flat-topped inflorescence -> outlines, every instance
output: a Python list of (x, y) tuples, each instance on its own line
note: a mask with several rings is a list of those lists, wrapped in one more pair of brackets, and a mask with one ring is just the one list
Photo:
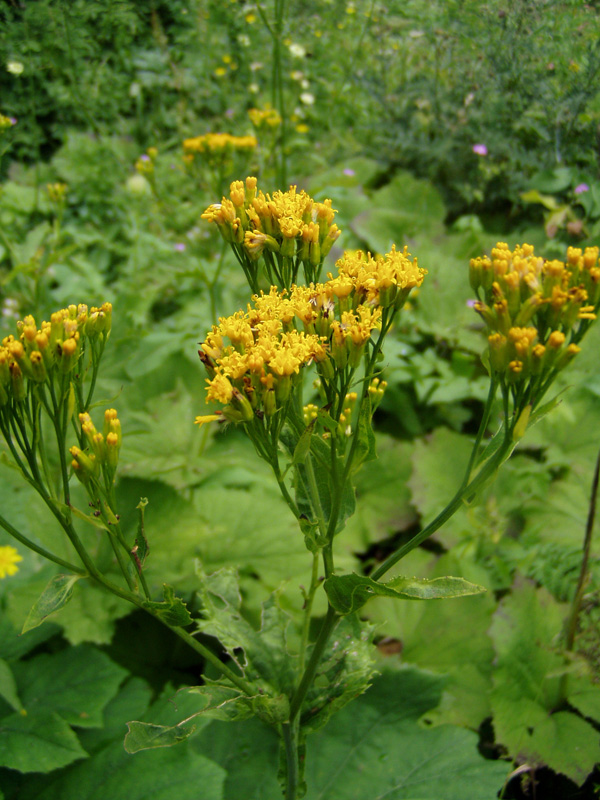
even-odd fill
[(112, 305), (106, 302), (102, 306), (89, 308), (86, 304), (72, 305), (52, 314), (49, 321), (43, 321), (39, 328), (33, 316), (28, 316), (17, 323), (17, 336), (9, 335), (2, 340), (0, 347), (0, 406), (23, 401), (27, 393), (27, 380), (36, 385), (54, 381), (55, 376), (65, 376), (73, 372), (81, 360), (88, 344), (91, 350), (97, 347), (102, 349), (110, 333), (112, 322)]
[(272, 285), (289, 289), (298, 279), (299, 267), (303, 266), (306, 282), (318, 282), (323, 261), (341, 232), (333, 221), (336, 213), (329, 198), (319, 203), (303, 191), (292, 185), (288, 190), (266, 194), (257, 189), (257, 178), (249, 177), (244, 181), (235, 181), (231, 184), (229, 197), (223, 197), (220, 203), (211, 204), (201, 217), (217, 225), (223, 238), (231, 245), (246, 274), (253, 291), (258, 292), (257, 276), (259, 259), (263, 259), (268, 278)]
[(488, 327), (489, 362), (491, 370), (503, 381), (523, 386), (527, 382), (526, 399), (535, 403), (549, 385), (549, 381), (580, 352), (579, 343), (597, 315), (600, 304), (600, 267), (598, 263), (599, 247), (568, 248), (566, 261), (547, 260), (535, 255), (533, 245), (517, 245), (512, 252), (506, 243), (498, 243), (489, 257), (472, 259), (470, 263), (470, 281), (479, 298), (473, 305)]
[[(349, 374), (359, 366), (374, 332), (382, 329), (384, 313), (388, 328), (393, 315), (403, 304), (412, 288), (420, 286), (426, 273), (406, 251), (399, 253), (393, 248), (387, 256), (376, 259), (362, 253), (347, 254), (338, 262), (339, 276), (326, 281), (279, 291), (274, 285), (269, 293), (256, 294), (246, 310), (220, 320), (203, 341), (199, 355), (208, 372), (207, 400), (224, 406), (217, 413), (196, 418), (199, 424), (221, 418), (236, 422), (248, 422), (261, 415), (271, 416), (284, 407), (304, 368), (314, 364), (329, 397), (334, 395), (336, 386), (347, 383)], [(347, 407), (340, 402), (340, 411)]]

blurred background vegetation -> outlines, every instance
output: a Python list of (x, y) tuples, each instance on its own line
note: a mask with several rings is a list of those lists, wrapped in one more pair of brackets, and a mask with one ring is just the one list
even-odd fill
[[(356, 247), (381, 253), (406, 243), (430, 276), (390, 338), (384, 364), (388, 390), (376, 417), (380, 459), (360, 473), (358, 509), (340, 543), (342, 568), (368, 571), (438, 511), (453, 493), (487, 394), (481, 327), (469, 304), (468, 261), (500, 241), (532, 243), (543, 256), (564, 258), (567, 246), (585, 247), (600, 242), (600, 6), (597, 0), (431, 0), (311, 0), (288, 3), (281, 40), (279, 93), (275, 88), (273, 37), (255, 4), (221, 0), (11, 0), (0, 7), (0, 112), (12, 121), (0, 140), (0, 297), (4, 336), (27, 312), (43, 317), (68, 302), (114, 303), (114, 327), (98, 394), (118, 408), (125, 435), (118, 489), (124, 523), (134, 530), (139, 497), (149, 497), (150, 579), (170, 582), (194, 604), (194, 557), (208, 570), (234, 565), (241, 571), (245, 614), (256, 622), (265, 592), (279, 588), (291, 613), (301, 600), (298, 585), (307, 581), (305, 547), (268, 474), (238, 431), (193, 430), (193, 418), (204, 411), (204, 376), (195, 351), (214, 319), (246, 304), (245, 281), (215, 232), (199, 216), (235, 179), (257, 173), (262, 187), (274, 190), (282, 146), (289, 180), (319, 199), (331, 197), (342, 232), (332, 256)], [(427, 721), (477, 730), (483, 754), (519, 759), (520, 730), (505, 695), (506, 673), (525, 660), (533, 671), (512, 703), (534, 706), (541, 727), (553, 716), (538, 687), (556, 671), (554, 653), (561, 619), (575, 591), (600, 424), (599, 330), (592, 330), (583, 352), (561, 380), (561, 404), (535, 428), (478, 503), (464, 509), (424, 547), (412, 553), (403, 571), (423, 575), (456, 573), (489, 587), (488, 595), (444, 607), (368, 605), (382, 660), (412, 664), (448, 676), (443, 695), (440, 683)], [(14, 673), (20, 693), (27, 697), (35, 658), (51, 676), (65, 669), (59, 658), (106, 665), (105, 695), (119, 720), (155, 699), (199, 678), (193, 657), (119, 602), (82, 581), (70, 604), (37, 631), (16, 639), (28, 610), (54, 572), (33, 553), (24, 553), (19, 574), (0, 582), (2, 657)], [(528, 796), (533, 778), (547, 778), (561, 797), (593, 797), (597, 731), (584, 718), (598, 720), (600, 703), (587, 699), (572, 716), (590, 728), (571, 735), (579, 756), (558, 735), (542, 748), (544, 756), (510, 784), (504, 798)], [(0, 503), (10, 520), (59, 553), (55, 531), (16, 473), (0, 463)], [(0, 770), (0, 791), (7, 797), (76, 797), (81, 773), (66, 760), (48, 761), (50, 789), (7, 761)], [(575, 648), (594, 680), (600, 679), (600, 547), (596, 546)], [(50, 703), (38, 713), (63, 713), (100, 774), (123, 730), (82, 731), (68, 714)], [(258, 147), (185, 158), (184, 140), (213, 132), (257, 136)], [(281, 126), (253, 126), (247, 111), (282, 105), (286, 113)], [(202, 746), (220, 769), (228, 769), (213, 722)], [(237, 798), (246, 774), (230, 771), (219, 798)], [(457, 777), (436, 798), (470, 797)], [(534, 630), (544, 658), (523, 657)], [(0, 687), (0, 716), (16, 708)], [(185, 757), (202, 773), (197, 750), (187, 749)], [(501, 620), (512, 620), (513, 638), (508, 642)], [(82, 757), (72, 741), (72, 761)], [(263, 8), (272, 23), (272, 3)]]

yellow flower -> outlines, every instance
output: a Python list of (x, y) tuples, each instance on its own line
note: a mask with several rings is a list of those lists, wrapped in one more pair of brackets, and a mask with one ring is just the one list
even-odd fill
[(16, 564), (22, 560), (22, 556), (19, 555), (16, 549), (10, 546), (2, 546), (0, 549), (0, 579), (13, 575), (17, 572), (19, 568)]

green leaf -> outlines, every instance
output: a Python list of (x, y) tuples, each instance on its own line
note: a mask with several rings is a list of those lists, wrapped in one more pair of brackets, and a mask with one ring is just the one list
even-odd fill
[(121, 742), (114, 742), (84, 764), (77, 765), (57, 776), (47, 787), (41, 785), (35, 793), (27, 793), (23, 800), (99, 800), (149, 800), (199, 800), (222, 800), (225, 774), (221, 768), (204, 756), (187, 748), (169, 748), (152, 752), (143, 752), (132, 756), (126, 753)]
[(82, 577), (78, 575), (71, 575), (59, 574), (52, 578), (37, 601), (31, 609), (23, 626), (22, 634), (38, 626), (51, 614), (63, 607), (71, 598), (74, 585)]
[(179, 598), (175, 596), (173, 588), (167, 584), (163, 584), (163, 591), (164, 601), (160, 602), (144, 601), (143, 606), (169, 625), (176, 627), (185, 627), (191, 624), (193, 620), (189, 612), (185, 603)]
[(396, 577), (385, 583), (375, 581), (370, 578), (353, 573), (348, 575), (334, 575), (325, 580), (324, 587), (330, 602), (337, 612), (341, 614), (355, 613), (370, 599), (375, 596), (414, 600), (434, 600), (461, 597), (478, 594), (485, 592), (485, 588), (469, 582), (459, 577), (446, 576), (432, 579)]
[(16, 682), (11, 669), (8, 663), (0, 658), (0, 696), (16, 711), (23, 713), (24, 710), (18, 694)]
[[(427, 721), (434, 724), (450, 723), (477, 730), (483, 721), (491, 716), (489, 693), (492, 687), (492, 664), (494, 657), (493, 644), (487, 633), (497, 604), (492, 593), (486, 593), (464, 598), (458, 603), (390, 603), (387, 598), (375, 598), (363, 609), (376, 628), (378, 636), (386, 637), (402, 648), (401, 661), (447, 676), (447, 681), (440, 705), (427, 714)], [(435, 558), (421, 549), (415, 549), (401, 563), (403, 570), (427, 579), (449, 573), (464, 575), (469, 581), (489, 586), (492, 580), (482, 567), (463, 557), (459, 559), (451, 553)], [(385, 643), (379, 650), (385, 656)], [(390, 655), (388, 660), (395, 661), (396, 655)]]
[[(475, 733), (450, 725), (430, 729), (420, 725), (420, 718), (439, 703), (445, 683), (444, 678), (409, 667), (395, 672), (387, 672), (375, 681), (370, 690), (341, 712), (323, 728), (307, 737), (306, 777), (309, 790), (304, 800), (431, 800), (489, 800), (498, 794), (510, 769), (506, 762), (486, 760), (478, 753), (478, 738)], [(192, 741), (192, 746), (220, 764), (227, 772), (223, 800), (281, 800), (281, 792), (274, 777), (277, 760), (277, 736), (255, 720), (247, 720), (232, 727), (213, 723)]]
[(35, 719), (40, 713), (57, 712), (66, 722), (79, 727), (102, 727), (104, 721), (102, 712), (107, 703), (116, 693), (127, 672), (95, 647), (83, 645), (65, 649), (53, 654), (41, 654), (20, 664), (17, 679), (22, 700), (29, 717)]
[(315, 426), (316, 419), (313, 419), (305, 429), (299, 438), (293, 452), (292, 463), (293, 465), (305, 462), (310, 450), (312, 434)]
[[(562, 630), (566, 608), (556, 603), (546, 591), (521, 580), (516, 583), (511, 594), (502, 601), (494, 619), (490, 633), (496, 650), (496, 667), (493, 679), (494, 686), (491, 696), (493, 723), (497, 741), (507, 749), (510, 755), (524, 759), (530, 764), (548, 767), (564, 774), (580, 786), (584, 782), (596, 763), (600, 761), (600, 746), (594, 727), (570, 711), (557, 711), (561, 704), (562, 691), (561, 684), (571, 667), (556, 647), (555, 640)], [(569, 685), (570, 676), (565, 679)]]
[(375, 436), (373, 431), (372, 418), (373, 414), (370, 396), (368, 393), (367, 396), (363, 398), (360, 410), (356, 435), (357, 439), (356, 449), (352, 466), (353, 471), (357, 471), (362, 464), (377, 459), (376, 445)]
[(394, 800), (414, 800), (418, 798), (441, 800), (487, 800), (496, 796), (510, 769), (506, 763), (486, 760), (478, 752), (478, 738), (475, 733), (449, 725), (427, 729), (418, 724), (420, 717), (440, 702), (444, 679), (409, 667), (394, 673), (385, 673), (366, 694), (331, 721), (328, 726), (307, 740), (306, 778), (309, 788), (306, 800), (352, 800), (359, 798)]
[(64, 766), (77, 759), (86, 758), (87, 754), (81, 746), (75, 734), (67, 723), (56, 713), (44, 712), (33, 716), (16, 714), (3, 718), (0, 722), (0, 765), (21, 772), (48, 772)]
[(333, 714), (358, 697), (368, 689), (375, 674), (374, 651), (372, 641), (374, 629), (370, 624), (362, 622), (357, 615), (342, 617), (335, 629), (324, 652), (313, 683), (304, 700), (302, 711), (302, 727), (305, 732), (315, 731), (324, 726)]
[(275, 596), (271, 596), (262, 606), (260, 631), (256, 631), (241, 615), (241, 600), (237, 573), (232, 569), (223, 569), (207, 577), (198, 565), (198, 573), (201, 579), (199, 593), (202, 604), (202, 620), (197, 621), (198, 629), (208, 635), (214, 636), (219, 640), (242, 673), (250, 680), (263, 685), (269, 695), (276, 697), (282, 694), (290, 694), (296, 684), (293, 662), (287, 651), (286, 634), (289, 619), (277, 604)]
[(208, 683), (202, 686), (181, 689), (174, 699), (175, 705), (182, 694), (197, 697), (197, 704), (201, 708), (174, 726), (167, 726), (137, 721), (127, 722), (128, 730), (124, 744), (127, 753), (135, 753), (143, 750), (164, 747), (169, 747), (184, 741), (196, 731), (198, 726), (195, 722), (199, 716), (227, 721), (252, 717), (252, 711), (249, 698), (233, 687), (214, 683)]

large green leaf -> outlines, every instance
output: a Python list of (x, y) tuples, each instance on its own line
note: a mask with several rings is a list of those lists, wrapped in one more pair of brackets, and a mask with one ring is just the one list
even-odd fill
[[(536, 590), (532, 584), (521, 581), (514, 586), (513, 592), (503, 600), (494, 618), (491, 630), (495, 648), (497, 665), (493, 677), (494, 686), (491, 696), (493, 723), (497, 741), (506, 747), (513, 757), (538, 766), (546, 765), (581, 785), (600, 759), (600, 745), (594, 728), (580, 717), (562, 709), (563, 686), (568, 688), (570, 667), (556, 646), (556, 641), (562, 630), (566, 610), (543, 589)], [(575, 702), (581, 698), (581, 682), (574, 688)]]
[(446, 725), (430, 729), (418, 725), (419, 718), (439, 702), (445, 680), (409, 667), (394, 673), (385, 673), (363, 697), (332, 720), (326, 728), (308, 739), (306, 777), (309, 788), (306, 800), (412, 800), (419, 798), (442, 800), (490, 800), (502, 786), (509, 769), (507, 763), (487, 761), (480, 756), (477, 749), (477, 736), (469, 731)]
[(87, 757), (87, 753), (82, 748), (77, 737), (68, 724), (58, 714), (46, 711), (33, 715), (14, 714), (0, 719), (0, 765), (21, 772), (48, 772), (64, 766), (75, 760)]
[(20, 694), (28, 716), (34, 719), (42, 712), (57, 712), (66, 722), (79, 727), (101, 727), (103, 723), (102, 711), (108, 702), (116, 693), (120, 684), (128, 673), (96, 648), (83, 645), (68, 648), (53, 654), (41, 654), (20, 664), (17, 677)]
[(408, 600), (432, 600), (447, 599), (479, 594), (486, 591), (485, 588), (469, 582), (462, 578), (447, 576), (430, 579), (398, 576), (384, 583), (373, 580), (365, 576), (352, 574), (348, 575), (333, 575), (325, 580), (324, 587), (330, 602), (337, 612), (341, 614), (355, 613), (370, 599), (376, 596)]

